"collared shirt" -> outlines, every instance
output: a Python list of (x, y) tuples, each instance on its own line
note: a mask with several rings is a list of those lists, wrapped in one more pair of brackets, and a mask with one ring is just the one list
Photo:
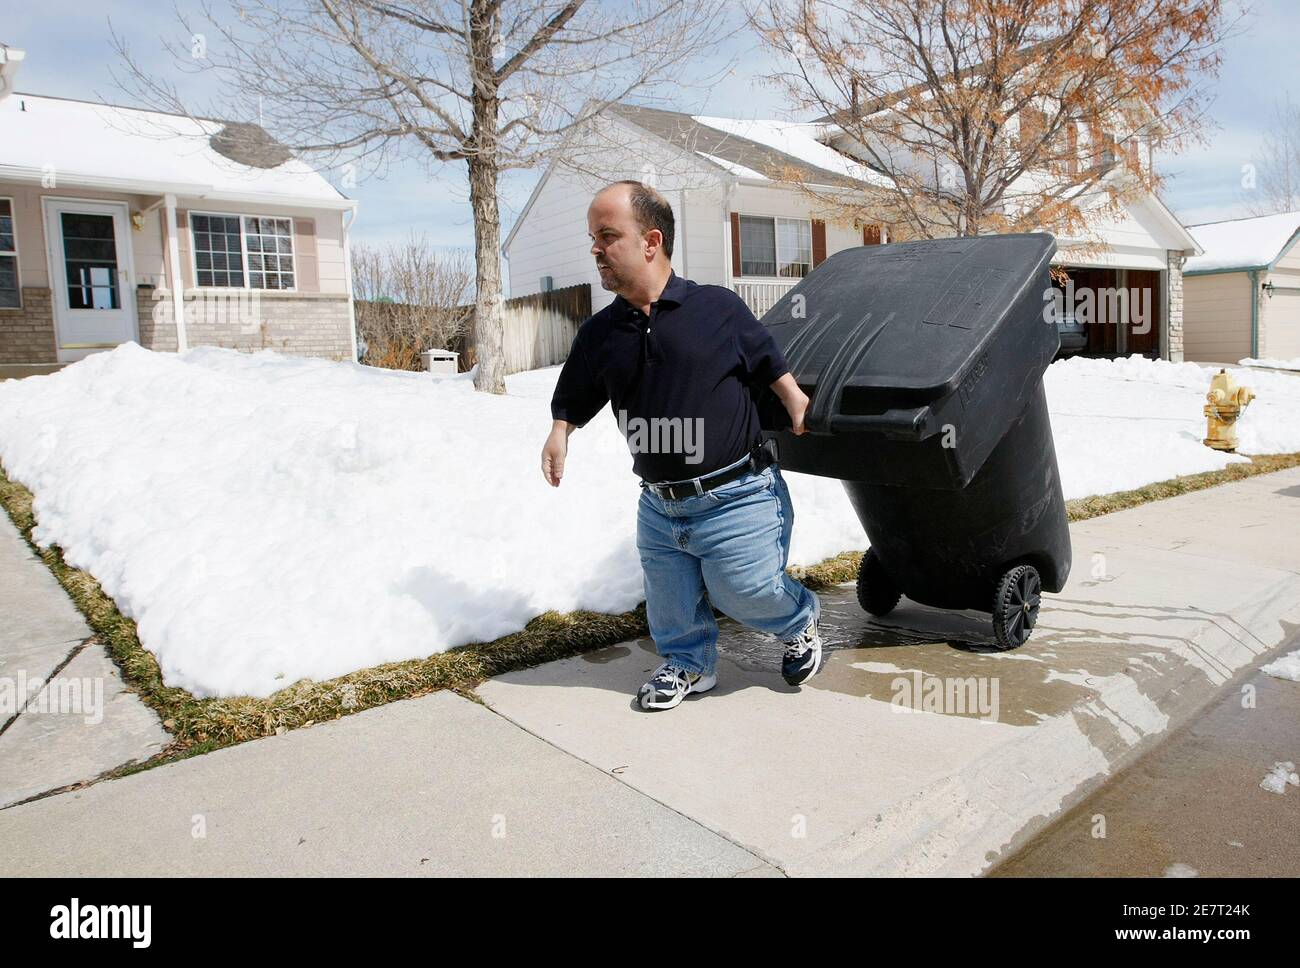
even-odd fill
[(559, 377), (551, 403), (552, 417), (583, 426), (609, 402), (632, 453), (634, 472), (651, 483), (696, 478), (739, 461), (761, 438), (756, 400), (763, 389), (790, 370), (771, 333), (757, 320), (741, 298), (731, 289), (684, 280), (673, 272), (649, 316), (620, 296), (581, 325)]

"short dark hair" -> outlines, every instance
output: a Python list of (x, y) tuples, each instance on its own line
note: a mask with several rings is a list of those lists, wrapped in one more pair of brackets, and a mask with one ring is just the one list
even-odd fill
[(620, 180), (610, 185), (626, 185), (630, 187), (629, 197), (637, 223), (642, 231), (656, 229), (660, 231), (663, 239), (663, 247), (666, 257), (672, 258), (675, 230), (675, 220), (671, 206), (661, 193), (651, 186), (636, 180)]

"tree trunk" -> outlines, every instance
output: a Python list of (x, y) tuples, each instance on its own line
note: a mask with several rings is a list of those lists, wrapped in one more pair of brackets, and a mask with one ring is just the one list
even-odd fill
[(475, 233), (476, 287), (475, 318), (476, 390), (505, 394), (503, 337), (504, 313), (500, 273), (500, 228), (497, 189), (498, 166), (497, 145), (499, 110), (494, 63), (494, 46), (498, 38), (498, 4), (490, 0), (472, 0), (470, 12), (469, 54), (472, 88), (471, 99), (473, 116), (468, 158), (470, 196)]
[(482, 156), (469, 158), (470, 198), (474, 220), (476, 271), (475, 332), (475, 349), (477, 365), (474, 382), (476, 389), (494, 393), (505, 393), (504, 353), (503, 346), (504, 310), (500, 271), (500, 229), (497, 194), (497, 174), (494, 159)]

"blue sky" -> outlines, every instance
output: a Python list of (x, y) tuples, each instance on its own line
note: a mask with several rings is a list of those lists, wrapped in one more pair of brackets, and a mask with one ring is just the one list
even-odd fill
[[(1241, 34), (1228, 41), (1210, 115), (1216, 123), (1206, 146), (1171, 155), (1157, 155), (1157, 165), (1168, 180), (1161, 197), (1188, 224), (1243, 215), (1242, 167), (1256, 157), (1272, 114), (1274, 98), (1289, 92), (1293, 101), (1300, 101), (1300, 74), (1296, 49), (1300, 31), (1300, 5), (1291, 0), (1257, 0)], [(161, 74), (172, 75), (170, 61), (161, 51), (160, 36), (180, 36), (172, 4), (155, 0), (98, 0), (94, 2), (0, 0), (0, 40), (28, 51), (17, 85), (21, 91), (76, 98), (125, 102), (109, 71), (115, 60), (108, 29), (109, 18), (140, 61)], [(410, 161), (390, 166), (385, 172), (361, 177), (350, 192), (362, 203), (354, 238), (372, 243), (404, 238), (413, 230), (443, 247), (471, 247), (472, 237), (463, 166), (447, 166), (432, 170)], [(713, 58), (698, 65), (698, 77), (709, 75), (730, 64), (732, 73), (710, 88), (683, 88), (663, 107), (733, 117), (791, 117), (779, 93), (758, 81), (768, 60), (751, 36), (742, 34), (728, 42)], [(502, 217), (506, 231), (527, 199), (538, 173), (520, 173), (508, 179), (502, 189)], [(192, 9), (197, 5), (181, 0), (181, 8)]]

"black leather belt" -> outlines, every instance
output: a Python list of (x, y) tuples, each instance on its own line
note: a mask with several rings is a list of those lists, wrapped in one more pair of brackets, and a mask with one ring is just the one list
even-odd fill
[(698, 478), (673, 482), (654, 483), (642, 480), (640, 486), (650, 489), (660, 497), (665, 499), (680, 500), (688, 497), (701, 495), (707, 491), (740, 478), (751, 473), (757, 473), (776, 462), (775, 441), (766, 441), (755, 446), (745, 462), (727, 470)]

